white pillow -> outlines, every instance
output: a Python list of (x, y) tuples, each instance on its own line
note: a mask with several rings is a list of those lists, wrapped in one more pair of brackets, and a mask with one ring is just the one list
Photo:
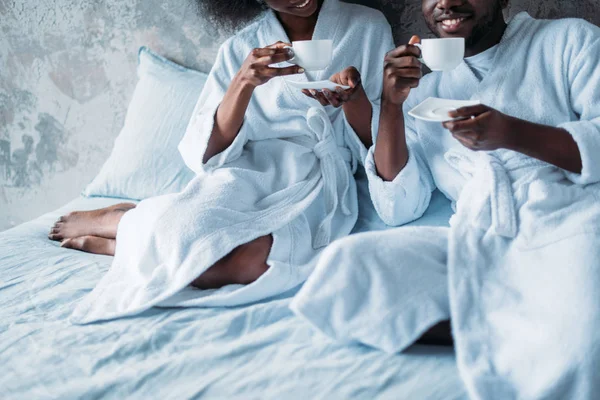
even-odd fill
[(193, 172), (187, 168), (178, 150), (178, 145), (184, 134), (193, 111), (207, 78), (206, 74), (180, 66), (152, 52), (146, 46), (139, 50), (138, 82), (128, 109), (124, 126), (116, 139), (112, 152), (99, 173), (82, 193), (87, 196), (96, 196), (126, 198), (139, 200), (154, 196), (181, 191), (194, 176)]

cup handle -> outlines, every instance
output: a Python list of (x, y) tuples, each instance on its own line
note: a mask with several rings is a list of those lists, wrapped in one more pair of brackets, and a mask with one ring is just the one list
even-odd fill
[(289, 46), (284, 46), (285, 49), (290, 49), (293, 56), (290, 60), (286, 61), (289, 63), (295, 64), (296, 58), (294, 54), (293, 47)]
[[(414, 46), (419, 48), (421, 51), (421, 56), (423, 53), (422, 45), (420, 43), (416, 43), (412, 45), (414, 45)], [(419, 60), (418, 61), (422, 63), (423, 64), (425, 64), (425, 62), (423, 58), (421, 57), (417, 59)]]

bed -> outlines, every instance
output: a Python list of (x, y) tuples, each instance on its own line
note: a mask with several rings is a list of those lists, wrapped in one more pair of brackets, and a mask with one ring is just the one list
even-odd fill
[[(47, 238), (49, 229), (57, 218), (70, 211), (95, 209), (121, 202), (180, 191), (194, 176), (184, 164), (177, 148), (206, 79), (206, 74), (179, 66), (144, 47), (139, 51), (138, 80), (122, 130), (106, 163), (80, 196), (57, 210), (0, 234), (0, 397), (8, 399), (64, 399), (127, 398), (188, 399), (461, 399), (466, 397), (457, 369), (452, 348), (416, 345), (403, 354), (390, 355), (364, 346), (334, 343), (291, 312), (288, 306), (298, 288), (266, 301), (239, 308), (152, 309), (136, 317), (82, 326), (71, 325), (69, 318), (76, 304), (93, 288), (110, 266), (112, 257), (92, 255), (62, 248)], [(360, 215), (354, 232), (387, 228), (378, 217), (370, 201), (365, 174), (358, 171)], [(452, 212), (449, 202), (437, 191), (426, 214), (415, 225), (447, 225)]]
[[(390, 355), (361, 345), (343, 345), (334, 343), (294, 315), (287, 307), (297, 288), (274, 299), (244, 307), (225, 309), (153, 309), (136, 317), (83, 326), (70, 325), (68, 318), (76, 303), (91, 290), (110, 265), (111, 258), (63, 249), (45, 237), (52, 222), (68, 211), (94, 209), (117, 203), (124, 199), (81, 196), (57, 210), (0, 234), (0, 385), (4, 399), (180, 398), (257, 399), (462, 399), (466, 397), (455, 363), (453, 349), (449, 347), (416, 345), (403, 354)], [(436, 192), (429, 210), (417, 225), (447, 225), (451, 210), (447, 200)], [(386, 228), (378, 219), (367, 196), (367, 189), (363, 182), (360, 186), (361, 215), (355, 231)]]

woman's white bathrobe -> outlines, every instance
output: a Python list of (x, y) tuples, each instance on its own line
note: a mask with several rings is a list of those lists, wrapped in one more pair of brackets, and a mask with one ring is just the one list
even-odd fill
[(374, 203), (381, 217), (390, 225), (400, 225), (420, 217), (428, 206), (432, 190), (436, 186), (457, 204), (450, 228), (399, 228), (385, 232), (361, 234), (332, 244), (322, 256), (315, 271), (291, 305), (293, 309), (323, 331), (339, 340), (358, 341), (392, 352), (401, 351), (437, 322), (452, 318), (458, 365), (472, 399), (593, 399), (600, 391), (600, 28), (580, 20), (541, 21), (522, 13), (511, 21), (499, 46), (490, 72), (480, 81), (465, 63), (449, 73), (434, 73), (426, 76), (407, 102), (405, 112), (430, 96), (452, 99), (476, 99), (506, 114), (537, 123), (563, 128), (572, 134), (579, 147), (584, 165), (581, 174), (569, 173), (551, 165), (511, 151), (475, 152), (462, 147), (439, 123), (422, 122), (406, 115), (409, 162), (392, 183), (377, 178), (371, 151), (366, 164)]
[[(311, 272), (316, 255), (330, 242), (349, 234), (357, 219), (357, 193), (353, 173), (359, 164), (363, 166), (367, 151), (347, 121), (341, 108), (325, 107), (286, 83), (286, 79), (300, 81), (328, 79), (334, 74), (350, 66), (359, 68), (368, 97), (375, 105), (373, 121), (376, 127), (385, 53), (394, 47), (390, 27), (382, 13), (372, 9), (333, 0), (326, 0), (321, 9), (313, 38), (334, 40), (333, 63), (326, 70), (272, 80), (256, 89), (250, 102), (242, 128), (231, 146), (204, 165), (202, 161), (213, 126), (215, 113), (231, 81), (252, 49), (267, 46), (279, 41), (290, 41), (272, 10), (223, 44), (180, 147), (184, 161), (198, 175), (182, 193), (143, 200), (134, 210), (125, 214), (118, 227), (116, 255), (109, 272), (75, 310), (72, 319), (75, 323), (85, 323), (136, 314), (153, 306), (229, 306), (245, 304), (277, 295), (303, 282)], [(270, 233), (274, 240), (268, 260), (269, 270), (251, 285), (230, 285), (217, 290), (198, 290), (187, 285), (236, 247)]]

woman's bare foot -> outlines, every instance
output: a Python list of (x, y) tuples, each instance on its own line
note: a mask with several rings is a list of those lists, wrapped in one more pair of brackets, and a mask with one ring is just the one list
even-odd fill
[(66, 248), (73, 249), (95, 254), (114, 256), (116, 244), (116, 240), (93, 236), (81, 236), (83, 237), (70, 238), (66, 239), (61, 242), (61, 247)]
[(106, 208), (89, 211), (80, 211), (72, 212), (60, 218), (51, 229), (48, 237), (50, 240), (61, 241), (71, 238), (76, 238), (84, 236), (95, 236), (110, 239), (116, 238), (117, 226), (125, 212), (135, 208), (135, 204), (129, 203), (121, 203)]
[(231, 284), (249, 284), (255, 281), (269, 269), (269, 265), (266, 262), (271, 251), (273, 240), (272, 235), (267, 235), (236, 248), (230, 253), (216, 263), (193, 282), (192, 286), (202, 289), (213, 289), (222, 287)]

